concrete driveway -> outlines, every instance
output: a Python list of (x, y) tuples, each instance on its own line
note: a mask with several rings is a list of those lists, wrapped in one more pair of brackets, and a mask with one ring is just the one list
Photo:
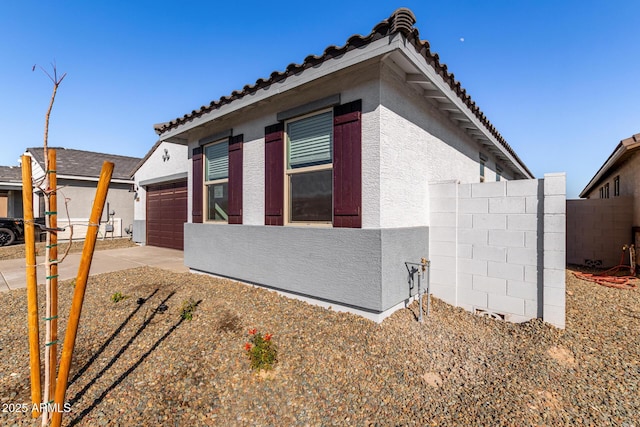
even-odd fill
[[(94, 253), (90, 271), (90, 275), (98, 274), (134, 268), (142, 266), (150, 266), (178, 272), (189, 272), (189, 268), (184, 265), (183, 251), (149, 246), (138, 246), (134, 247), (96, 251)], [(16, 289), (26, 288), (26, 272), (24, 259), (0, 260), (0, 292)], [(59, 265), (58, 280), (66, 280), (76, 278), (82, 253), (72, 253)], [(44, 257), (40, 255), (37, 259), (37, 268), (38, 284), (43, 284), (45, 280), (44, 267)]]

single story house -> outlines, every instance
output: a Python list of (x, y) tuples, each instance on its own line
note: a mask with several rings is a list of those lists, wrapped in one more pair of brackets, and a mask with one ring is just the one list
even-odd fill
[(621, 140), (578, 196), (582, 200), (569, 200), (567, 207), (567, 257), (569, 263), (586, 265), (596, 267), (609, 267), (619, 264), (622, 258), (624, 263), (629, 264), (629, 257), (621, 255), (622, 247), (634, 244), (637, 248), (640, 244), (640, 133)]
[(154, 126), (160, 142), (188, 147), (187, 192), (187, 221), (184, 227), (184, 261), (191, 270), (230, 278), (274, 289), (284, 294), (341, 310), (353, 311), (378, 321), (406, 305), (417, 293), (404, 263), (430, 259), (433, 293), (448, 302), (481, 313), (497, 313), (507, 320), (520, 321), (538, 317), (564, 327), (564, 246), (548, 252), (543, 245), (543, 215), (557, 215), (553, 232), (564, 242), (565, 175), (554, 175), (538, 181), (500, 134), (418, 33), (412, 11), (401, 7), (366, 35), (352, 35), (343, 46), (330, 46), (320, 55), (310, 57), (174, 120)]
[[(114, 163), (114, 169), (108, 191), (99, 233), (99, 237), (126, 237), (133, 228), (134, 195), (133, 186), (134, 182), (131, 178), (131, 172), (141, 159), (139, 158), (57, 147), (51, 147), (56, 149), (56, 168), (58, 188), (58, 226), (67, 230), (58, 234), (58, 239), (68, 239), (70, 234), (69, 224), (73, 225), (73, 239), (81, 239), (85, 237), (96, 189), (103, 163), (107, 161)], [(44, 149), (40, 147), (27, 148), (25, 154), (31, 157), (33, 179), (34, 183), (41, 182), (45, 174), (44, 163)], [(44, 216), (44, 196), (41, 190), (34, 188), (34, 217)]]
[(149, 151), (133, 170), (132, 175), (135, 185), (133, 240), (138, 243), (183, 250), (184, 245), (184, 225), (187, 221), (187, 172), (190, 167), (186, 145), (181, 145), (159, 140)]
[(20, 166), (0, 166), (0, 217), (22, 218), (23, 215), (22, 204), (22, 174)]

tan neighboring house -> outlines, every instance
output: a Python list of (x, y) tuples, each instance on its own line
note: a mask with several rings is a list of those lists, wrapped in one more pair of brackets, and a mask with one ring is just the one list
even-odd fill
[(640, 190), (640, 132), (621, 141), (602, 165), (579, 195), (582, 200), (570, 200), (567, 204), (567, 262), (571, 264), (580, 264), (598, 267), (606, 267), (619, 264), (621, 260), (625, 263), (629, 263), (628, 253), (623, 255), (623, 247), (632, 243), (637, 247), (640, 243)]
[(0, 217), (13, 217), (18, 218), (22, 217), (22, 187), (21, 168), (18, 166), (0, 166)]
[[(114, 169), (108, 191), (107, 198), (99, 230), (99, 237), (121, 237), (129, 235), (133, 227), (134, 207), (134, 182), (131, 178), (131, 172), (141, 159), (139, 158), (56, 147), (58, 194), (58, 223), (60, 227), (65, 227), (66, 231), (57, 235), (61, 239), (69, 239), (69, 223), (74, 225), (73, 238), (84, 239), (103, 162), (108, 161), (114, 163)], [(32, 158), (32, 171), (34, 183), (40, 181), (45, 173), (43, 147), (29, 148), (24, 153)], [(37, 188), (34, 192), (34, 217), (44, 216), (44, 196)]]

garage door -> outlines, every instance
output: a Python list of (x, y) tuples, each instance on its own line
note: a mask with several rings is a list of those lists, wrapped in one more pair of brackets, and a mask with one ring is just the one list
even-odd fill
[(157, 246), (182, 250), (184, 246), (183, 236), (184, 224), (187, 220), (187, 180), (165, 184), (151, 185), (147, 187), (147, 203), (146, 210), (147, 218), (146, 222), (147, 230), (147, 244), (153, 246)]

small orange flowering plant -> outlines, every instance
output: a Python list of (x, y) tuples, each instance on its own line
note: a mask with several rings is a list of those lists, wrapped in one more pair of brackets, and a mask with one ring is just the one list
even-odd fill
[(272, 334), (268, 333), (263, 335), (254, 328), (248, 330), (249, 340), (250, 342), (245, 343), (244, 348), (248, 355), (250, 360), (251, 369), (261, 370), (262, 369), (267, 370), (272, 369), (273, 365), (277, 362), (277, 347), (272, 340)]

